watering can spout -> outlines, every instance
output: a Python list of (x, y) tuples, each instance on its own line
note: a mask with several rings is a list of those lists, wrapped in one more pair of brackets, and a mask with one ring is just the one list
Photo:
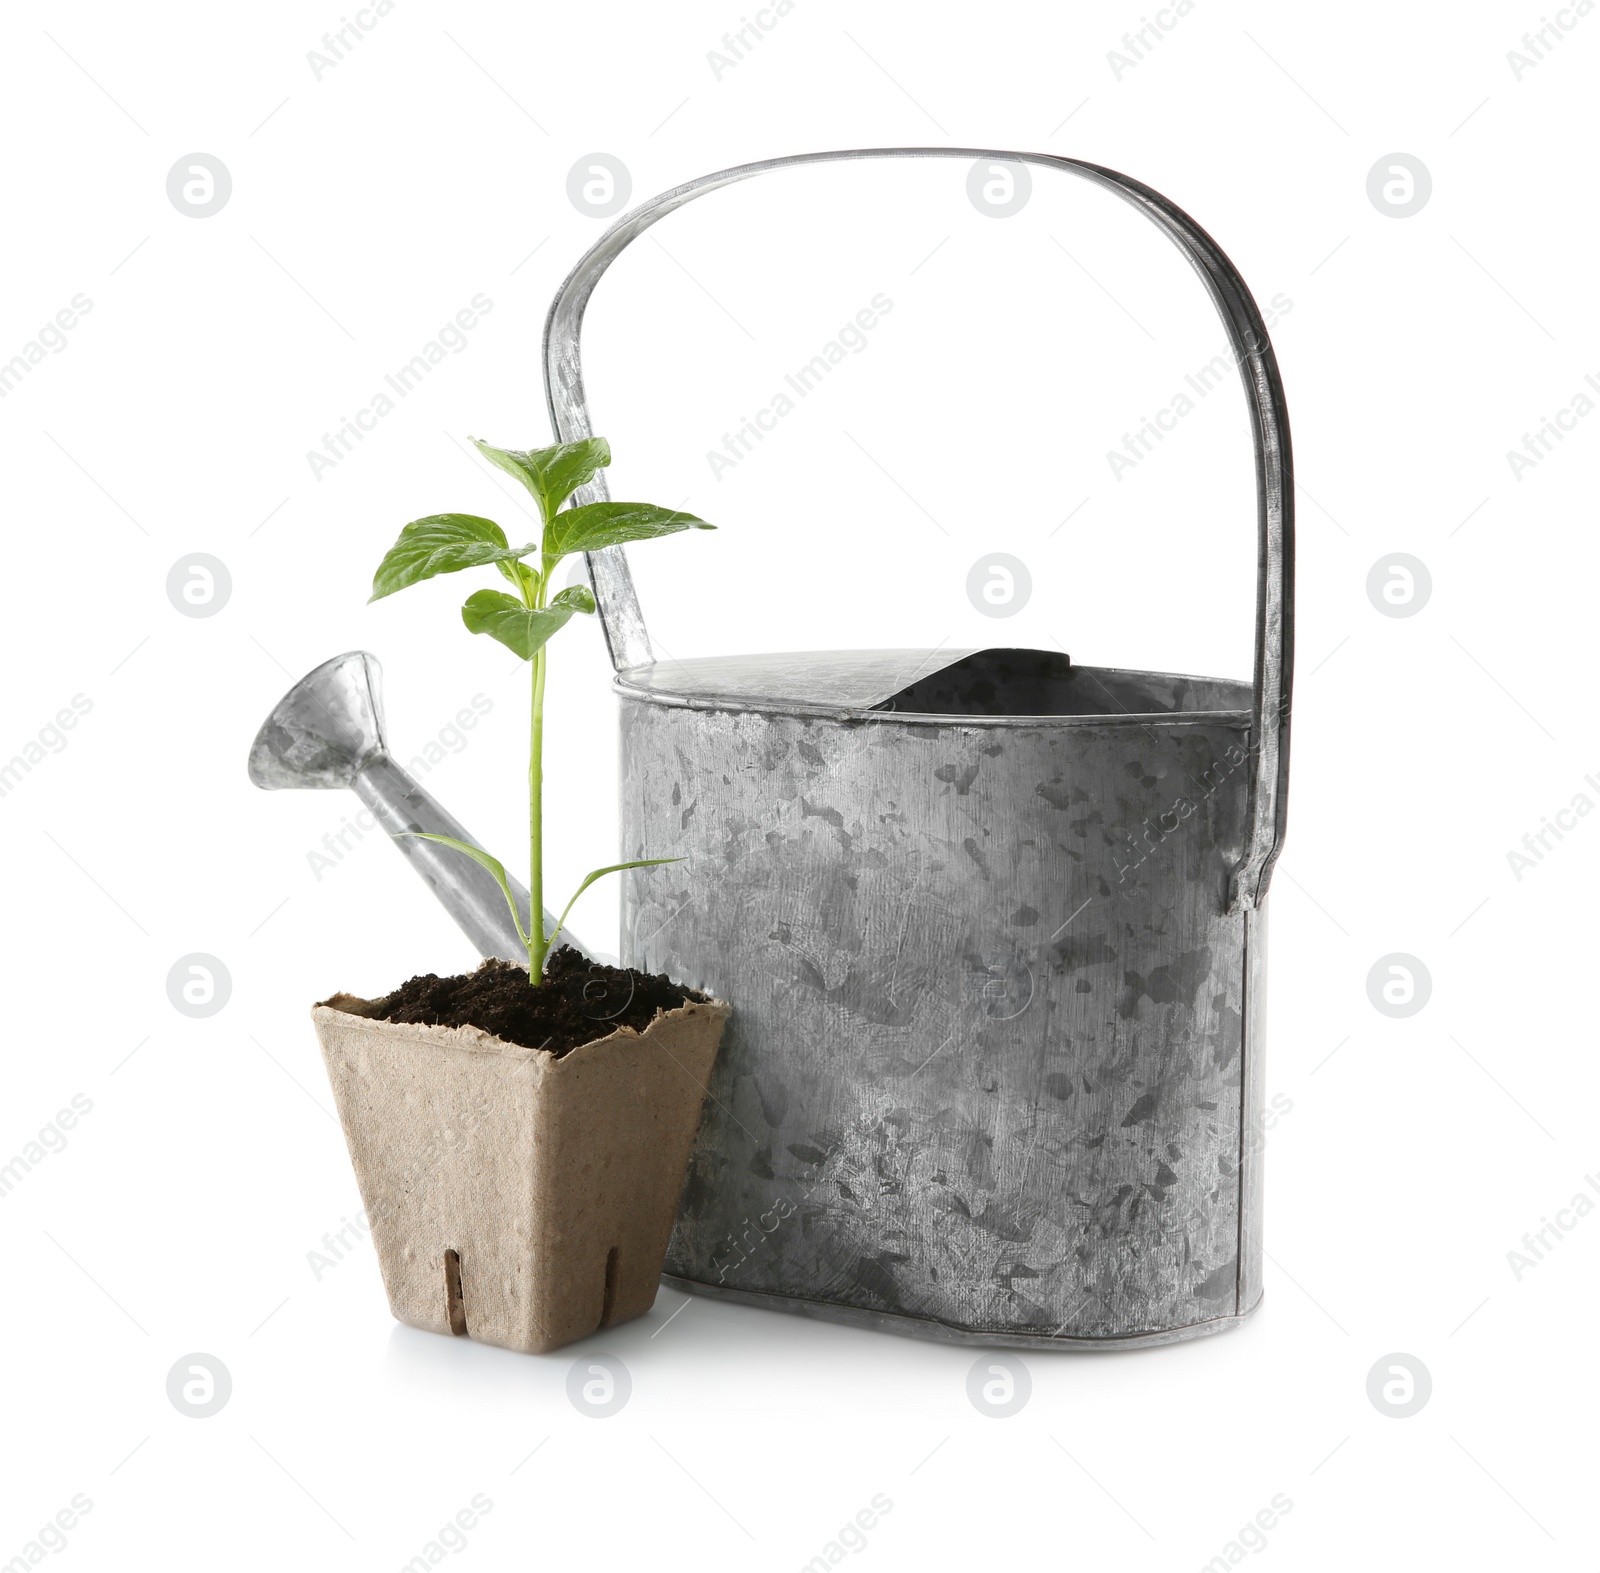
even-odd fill
[[(476, 846), (481, 844), (389, 754), (381, 706), (381, 666), (370, 652), (356, 651), (337, 656), (309, 672), (277, 703), (257, 734), (249, 753), (249, 777), (260, 789), (352, 789), (482, 955), (526, 962), (526, 952), (504, 896), (488, 872), (462, 854), (421, 836), (441, 835)], [(529, 908), (528, 890), (512, 878), (509, 883), (521, 917)], [(565, 943), (588, 953), (570, 931), (563, 930)], [(546, 933), (554, 929), (555, 919), (545, 910)]]
[(258, 732), (251, 748), (248, 767), (251, 781), (261, 789), (306, 788), (351, 788), (365, 768), (388, 755), (380, 701), (381, 668), (375, 656), (359, 651), (340, 655), (312, 670), (280, 700)]

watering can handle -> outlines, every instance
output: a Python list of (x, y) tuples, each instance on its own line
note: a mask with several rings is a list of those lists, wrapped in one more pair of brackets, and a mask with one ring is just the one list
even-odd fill
[[(592, 435), (580, 364), (580, 330), (590, 295), (610, 264), (638, 235), (682, 205), (717, 188), (790, 166), (860, 159), (933, 157), (1028, 164), (1072, 173), (1107, 189), (1143, 213), (1167, 235), (1199, 274), (1225, 325), (1247, 394), (1255, 453), (1258, 525), (1258, 564), (1248, 848), (1233, 876), (1229, 906), (1257, 907), (1264, 898), (1285, 829), (1293, 650), (1293, 481), (1287, 413), (1278, 368), (1259, 310), (1241, 276), (1210, 236), (1180, 209), (1151, 189), (1111, 169), (1059, 156), (961, 148), (902, 148), (829, 151), (760, 161), (714, 173), (660, 194), (621, 217), (580, 260), (558, 290), (549, 310), (544, 339), (545, 386), (557, 440), (570, 442)], [(618, 671), (652, 664), (653, 654), (622, 547), (589, 554), (588, 565), (613, 664)], [(574, 495), (579, 504), (608, 499), (603, 475)]]

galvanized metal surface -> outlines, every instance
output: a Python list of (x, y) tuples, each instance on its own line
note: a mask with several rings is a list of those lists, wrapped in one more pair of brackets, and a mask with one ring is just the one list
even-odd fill
[(1264, 1255), (1263, 1235), (1265, 1115), (1265, 1029), (1267, 994), (1268, 927), (1263, 907), (1249, 912), (1246, 925), (1243, 1117), (1247, 1123), (1243, 1134), (1240, 1186), (1240, 1262), (1239, 1303), (1242, 1312), (1253, 1310), (1262, 1298)]
[[(256, 736), (250, 752), (249, 775), (260, 788), (352, 789), (480, 953), (526, 963), (526, 955), (503, 895), (488, 872), (455, 850), (421, 839), (415, 832), (444, 835), (481, 846), (451, 814), (390, 756), (383, 722), (380, 665), (368, 652), (348, 652), (316, 667), (278, 702)], [(521, 915), (528, 912), (529, 894), (514, 878), (510, 882)], [(582, 951), (582, 944), (565, 930), (565, 942)], [(545, 910), (547, 932), (556, 919)]]
[(734, 993), (735, 1005), (668, 1261), (668, 1272), (705, 1285), (910, 1317), (962, 1331), (1048, 1339), (1130, 1339), (1237, 1314), (1246, 911), (1226, 907), (1228, 879), (1244, 848), (1248, 712), (1155, 716), (1135, 727), (1101, 716), (964, 720), (881, 713), (845, 718), (675, 708), (623, 689), (623, 845), (689, 861), (632, 883), (625, 899), (623, 954), (635, 965)]
[(683, 1292), (734, 1303), (874, 1331), (958, 1345), (1101, 1353), (1161, 1346), (1228, 1331), (1240, 1325), (1254, 1309), (1178, 1328), (1127, 1337), (1082, 1338), (1067, 1334), (1045, 1337), (994, 1330), (977, 1331), (936, 1322), (924, 1317), (861, 1309), (835, 1302), (766, 1293), (752, 1293), (681, 1277), (669, 1271), (662, 1274), (662, 1282)]

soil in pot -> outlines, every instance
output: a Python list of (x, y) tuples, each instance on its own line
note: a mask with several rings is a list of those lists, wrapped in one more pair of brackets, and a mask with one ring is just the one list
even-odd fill
[(527, 969), (505, 961), (488, 961), (473, 973), (446, 977), (429, 974), (414, 977), (368, 1008), (369, 1017), (393, 1022), (448, 1027), (474, 1026), (509, 1043), (550, 1052), (556, 1059), (623, 1026), (642, 1033), (660, 1012), (707, 1001), (709, 996), (673, 983), (666, 976), (596, 963), (566, 945), (549, 957), (541, 987), (529, 988)]

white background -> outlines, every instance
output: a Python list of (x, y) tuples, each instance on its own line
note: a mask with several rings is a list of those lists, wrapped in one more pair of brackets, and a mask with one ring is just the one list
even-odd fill
[[(0, 1565), (80, 1492), (94, 1504), (49, 1559), (80, 1567), (398, 1569), (478, 1492), (494, 1503), (450, 1565), (799, 1569), (879, 1492), (894, 1505), (846, 1561), (881, 1566), (1199, 1568), (1218, 1555), (1287, 1566), (1591, 1567), (1599, 1218), (1585, 1218), (1519, 1278), (1506, 1255), (1600, 1171), (1590, 973), (1600, 824), (1584, 819), (1518, 880), (1505, 855), (1600, 774), (1593, 700), (1595, 418), (1518, 479), (1505, 454), (1598, 377), (1591, 118), (1600, 21), (1586, 14), (1520, 80), (1506, 56), (1541, 19), (1535, 5), (1283, 7), (1202, 0), (1121, 76), (1107, 58), (1142, 15), (1135, 6), (855, 7), (801, 0), (731, 69), (707, 61), (741, 17), (733, 5), (538, 7), (402, 0), (320, 79), (306, 57), (341, 20), (337, 6), (12, 7), (6, 17), (4, 359), (81, 292), (93, 307), (0, 403), (9, 562), (2, 757), (21, 752), (77, 694), (93, 706), (0, 800), (10, 885), (0, 1162), (22, 1152), (77, 1094), (93, 1108), (2, 1200)], [(1141, 1354), (1027, 1357), (1033, 1397), (1012, 1419), (981, 1416), (965, 1396), (974, 1353), (662, 1295), (652, 1315), (592, 1342), (632, 1371), (628, 1407), (596, 1422), (566, 1399), (572, 1351), (535, 1359), (395, 1328), (367, 1245), (316, 1277), (307, 1258), (359, 1205), (306, 1012), (312, 999), (471, 965), (467, 945), (392, 850), (367, 835), (318, 879), (307, 858), (356, 806), (346, 794), (259, 794), (243, 774), (250, 736), (295, 677), (342, 649), (379, 654), (398, 757), (445, 737), (429, 786), (490, 846), (520, 862), (526, 673), (456, 618), (463, 579), (366, 606), (371, 569), (406, 519), (449, 508), (497, 516), (518, 539), (518, 498), (464, 446), (548, 441), (536, 352), (551, 291), (604, 225), (568, 201), (567, 171), (597, 151), (626, 164), (636, 200), (724, 165), (809, 149), (922, 143), (1063, 152), (1131, 172), (1192, 212), (1282, 315), (1273, 333), (1289, 398), (1299, 479), (1299, 645), (1289, 842), (1274, 884), (1268, 1091), (1293, 1105), (1268, 1139), (1266, 1303), (1241, 1332)], [(1158, 234), (1103, 193), (1038, 171), (1029, 205), (999, 221), (969, 203), (960, 162), (799, 171), (721, 193), (670, 219), (626, 255), (594, 299), (585, 349), (597, 426), (616, 446), (613, 494), (693, 508), (722, 527), (633, 554), (657, 644), (671, 654), (869, 644), (1061, 644), (1084, 662), (1248, 675), (1254, 506), (1242, 398), (1214, 395), (1120, 482), (1105, 455), (1224, 345), (1201, 288)], [(552, 672), (552, 886), (562, 890), (615, 846), (613, 705), (598, 628), (562, 634)], [(880, 291), (894, 307), (822, 389), (720, 481), (704, 455)], [(305, 457), (480, 292), (493, 307), (420, 388), (320, 480)], [(1033, 601), (1003, 624), (967, 604), (966, 571), (993, 550), (1030, 565)], [(168, 968), (193, 951), (221, 957), (233, 978), (226, 1008), (193, 1021), (167, 1003)], [(164, 1392), (172, 1363), (198, 1350), (229, 1367), (232, 1400), (209, 1420), (179, 1414)], [(197, 551), (227, 564), (233, 594), (215, 617), (180, 617), (164, 591), (169, 569)], [(1428, 565), (1433, 596), (1415, 617), (1383, 617), (1366, 596), (1368, 570), (1396, 551)], [(1368, 1003), (1368, 969), (1396, 951), (1422, 959), (1433, 985), (1422, 1012), (1391, 1020)], [(1428, 1406), (1400, 1421), (1368, 1402), (1367, 1372), (1394, 1351), (1432, 1372)], [(227, 165), (232, 198), (203, 220), (168, 201), (167, 171), (195, 151)], [(1368, 200), (1368, 170), (1398, 151), (1432, 172), (1428, 205), (1401, 220)], [(614, 947), (615, 889), (580, 906), (579, 932)], [(1254, 1551), (1228, 1544), (1280, 1492), (1294, 1504)], [(457, 753), (451, 718), (478, 694), (493, 707)]]

